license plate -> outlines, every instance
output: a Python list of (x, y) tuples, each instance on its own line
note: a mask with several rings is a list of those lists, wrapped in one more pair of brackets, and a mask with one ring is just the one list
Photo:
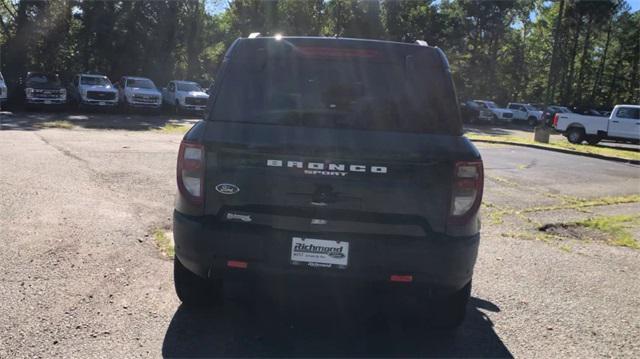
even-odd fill
[(44, 103), (46, 104), (50, 104), (53, 103), (49, 100), (45, 100)]
[(293, 237), (291, 248), (291, 262), (295, 265), (306, 265), (314, 267), (324, 267), (329, 268), (333, 267), (342, 268), (346, 268), (348, 263), (349, 249), (349, 243), (336, 241), (301, 237)]
[(107, 104), (106, 103), (102, 101), (98, 103), (100, 104), (99, 105), (103, 106)]

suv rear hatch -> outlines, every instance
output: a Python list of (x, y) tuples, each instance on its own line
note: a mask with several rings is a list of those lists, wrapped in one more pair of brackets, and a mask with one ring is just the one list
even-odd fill
[[(206, 154), (205, 213), (224, 221), (247, 222), (285, 230), (423, 236), (428, 232), (445, 232), (452, 202), (455, 162), (479, 160), (478, 152), (461, 134), (461, 126), (448, 66), (440, 50), (423, 46), (366, 41), (327, 39), (287, 38), (279, 40), (265, 38), (238, 41), (231, 49), (224, 65), (224, 75), (213, 90), (217, 95), (203, 138)], [(240, 191), (229, 195), (227, 184)]]

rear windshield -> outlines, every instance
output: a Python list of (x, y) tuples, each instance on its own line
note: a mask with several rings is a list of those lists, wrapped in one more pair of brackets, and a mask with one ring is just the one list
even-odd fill
[(28, 77), (26, 81), (27, 85), (50, 84), (56, 85), (60, 85), (60, 80), (58, 76), (59, 75), (45, 74), (33, 74)]
[(442, 87), (443, 81), (449, 81), (444, 69), (421, 68), (419, 63), (409, 66), (403, 61), (397, 61), (397, 56), (390, 56), (388, 61), (385, 51), (340, 48), (298, 47), (291, 51), (263, 56), (262, 60), (243, 61), (232, 58), (220, 89), (213, 112), (213, 119), (217, 120), (313, 127), (344, 128), (393, 131), (458, 134), (460, 130), (455, 94), (451, 85)]

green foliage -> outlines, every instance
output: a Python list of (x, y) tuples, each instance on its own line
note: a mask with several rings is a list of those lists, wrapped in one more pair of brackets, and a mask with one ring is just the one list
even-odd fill
[(269, 0), (139, 0), (50, 0), (0, 0), (0, 38), (2, 70), (8, 81), (15, 84), (29, 70), (57, 71), (66, 79), (80, 71), (98, 71), (114, 78), (124, 75), (147, 75), (160, 84), (174, 78), (200, 81), (205, 85), (212, 81), (227, 48), (237, 37), (259, 32), (266, 35), (341, 36), (412, 42), (419, 39), (444, 49), (450, 61), (459, 97), (491, 99), (501, 102), (518, 101), (553, 103), (609, 108), (616, 103), (640, 103), (640, 12), (632, 13), (624, 0), (587, 1), (583, 0), (515, 0), (511, 1), (491, 0), (404, 0)]

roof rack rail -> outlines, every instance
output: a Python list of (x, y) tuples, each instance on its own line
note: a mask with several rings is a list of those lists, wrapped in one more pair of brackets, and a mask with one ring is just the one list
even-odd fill
[(252, 33), (247, 37), (251, 39), (253, 38), (256, 38), (261, 36), (261, 33), (259, 32), (254, 32)]
[(421, 46), (429, 46), (427, 42), (424, 40), (416, 40), (415, 43)]

